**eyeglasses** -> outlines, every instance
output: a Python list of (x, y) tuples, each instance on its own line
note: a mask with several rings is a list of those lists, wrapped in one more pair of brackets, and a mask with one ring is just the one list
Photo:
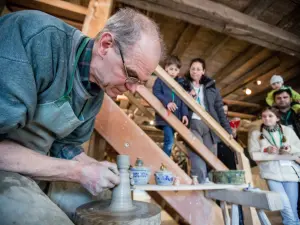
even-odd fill
[(119, 50), (122, 61), (123, 64), (126, 77), (125, 83), (135, 84), (139, 84), (144, 85), (146, 84), (146, 81), (142, 81), (136, 77), (134, 76), (129, 76), (127, 67), (126, 67), (122, 51), (119, 44), (116, 42), (115, 42)]

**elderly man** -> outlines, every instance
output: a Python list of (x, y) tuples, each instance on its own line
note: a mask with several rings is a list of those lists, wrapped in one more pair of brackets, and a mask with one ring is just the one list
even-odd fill
[(101, 107), (104, 91), (110, 96), (114, 97), (128, 90), (134, 92), (138, 84), (144, 84), (159, 62), (162, 48), (157, 27), (150, 19), (130, 9), (123, 9), (110, 18), (95, 39), (88, 38), (79, 31), (56, 18), (38, 11), (22, 11), (6, 15), (0, 19), (0, 66), (1, 70), (0, 81), (0, 219), (2, 225), (18, 224), (22, 225), (59, 224), (69, 225), (74, 223), (44, 194), (35, 181), (69, 181), (79, 183), (92, 194), (96, 195), (104, 189), (113, 187), (120, 182), (116, 165), (108, 162), (98, 162), (85, 155), (80, 145), (89, 139), (92, 132), (95, 117)]
[(295, 132), (300, 139), (300, 115), (293, 111), (291, 107), (291, 97), (292, 95), (290, 90), (288, 89), (281, 89), (273, 93), (275, 104), (281, 113), (281, 122), (283, 125), (291, 127)]

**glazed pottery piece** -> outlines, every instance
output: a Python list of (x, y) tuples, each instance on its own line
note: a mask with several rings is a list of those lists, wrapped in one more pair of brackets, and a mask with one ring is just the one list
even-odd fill
[(174, 181), (174, 177), (172, 173), (173, 172), (168, 171), (166, 167), (162, 164), (162, 166), (161, 166), (159, 171), (158, 171), (154, 174), (155, 176), (155, 180), (157, 185), (161, 185), (165, 186), (172, 185)]
[(194, 185), (198, 185), (199, 184), (198, 180), (198, 176), (192, 176), (192, 184)]
[(134, 185), (144, 185), (148, 184), (150, 178), (151, 172), (149, 168), (143, 166), (143, 162), (141, 158), (137, 158), (136, 163), (135, 161), (135, 166), (130, 169), (131, 173), (133, 177)]
[(213, 176), (213, 182), (219, 184), (232, 184), (236, 185), (245, 184), (245, 171), (241, 170), (229, 170), (227, 171), (214, 171), (212, 172)]

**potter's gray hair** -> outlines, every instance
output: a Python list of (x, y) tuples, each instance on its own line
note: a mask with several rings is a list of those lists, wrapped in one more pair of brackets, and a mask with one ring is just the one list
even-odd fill
[(99, 39), (104, 32), (109, 32), (113, 34), (115, 40), (120, 46), (122, 51), (126, 56), (126, 50), (135, 45), (135, 43), (141, 39), (141, 35), (144, 34), (150, 35), (155, 42), (155, 40), (159, 41), (161, 48), (161, 59), (164, 55), (164, 45), (160, 33), (159, 29), (156, 23), (149, 18), (142, 14), (132, 9), (128, 8), (121, 9), (111, 17), (107, 21), (103, 29), (97, 34), (96, 39)]

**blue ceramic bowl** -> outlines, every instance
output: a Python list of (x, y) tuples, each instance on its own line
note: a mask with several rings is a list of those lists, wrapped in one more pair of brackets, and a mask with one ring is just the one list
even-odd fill
[(133, 180), (135, 185), (144, 185), (148, 184), (148, 183), (150, 179), (150, 175), (151, 173), (149, 169), (147, 168), (131, 168), (131, 172), (133, 176)]
[(171, 172), (165, 171), (160, 171), (155, 173), (155, 180), (157, 185), (161, 185), (165, 186), (172, 185), (174, 181), (174, 177)]

